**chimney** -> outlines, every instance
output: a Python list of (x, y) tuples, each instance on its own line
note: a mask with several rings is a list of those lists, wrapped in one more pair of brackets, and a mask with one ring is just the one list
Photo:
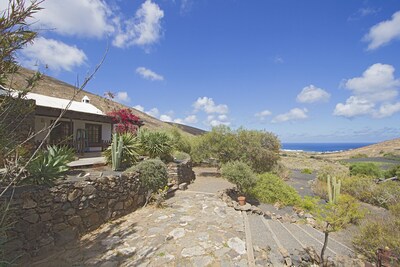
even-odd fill
[(90, 103), (90, 98), (89, 100), (88, 96), (85, 95), (82, 99), (82, 102), (85, 103)]

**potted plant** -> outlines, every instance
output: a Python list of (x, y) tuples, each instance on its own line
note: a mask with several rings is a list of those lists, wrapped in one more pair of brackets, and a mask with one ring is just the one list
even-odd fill
[(246, 163), (239, 161), (234, 161), (226, 163), (222, 166), (221, 171), (222, 176), (232, 183), (236, 185), (239, 195), (238, 199), (239, 205), (246, 205), (246, 199), (245, 195), (248, 190), (256, 184), (257, 178), (253, 171)]

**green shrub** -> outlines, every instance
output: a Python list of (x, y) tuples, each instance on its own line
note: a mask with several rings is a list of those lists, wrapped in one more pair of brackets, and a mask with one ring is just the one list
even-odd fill
[(138, 137), (140, 141), (141, 148), (143, 155), (149, 156), (149, 157), (154, 159), (157, 158), (167, 161), (170, 159), (173, 148), (172, 144), (172, 140), (170, 136), (166, 132), (158, 131), (152, 131), (145, 129), (141, 129), (139, 132)]
[(165, 164), (161, 160), (157, 159), (151, 159), (140, 162), (126, 171), (129, 172), (138, 172), (140, 181), (143, 188), (149, 192), (152, 193), (156, 192), (160, 189), (162, 189), (167, 185), (168, 181), (168, 177), (167, 168)]
[(53, 185), (55, 180), (62, 178), (65, 174), (65, 172), (69, 169), (67, 165), (70, 162), (74, 160), (75, 155), (73, 149), (64, 146), (60, 147), (54, 146), (48, 146), (46, 150), (39, 153), (37, 157), (28, 164), (27, 168), (29, 175), (24, 181), (27, 183), (39, 185), (45, 184), (48, 185)]
[(272, 167), (276, 164), (279, 158), (280, 143), (277, 137), (273, 134), (265, 131), (247, 130), (241, 128), (235, 131), (226, 126), (217, 126), (210, 132), (196, 138), (196, 140), (193, 144), (191, 155), (193, 160), (196, 162), (201, 162), (213, 158), (217, 160), (221, 165), (231, 161), (240, 161), (244, 162), (252, 168), (254, 172), (261, 173), (267, 171), (271, 171)]
[(171, 138), (172, 145), (174, 149), (174, 150), (184, 152), (188, 154), (190, 154), (191, 150), (191, 145), (190, 138), (186, 135), (182, 134), (182, 133), (178, 128), (174, 127), (173, 129), (167, 132)]
[[(400, 255), (400, 205), (399, 203), (389, 208), (390, 212), (390, 216), (380, 217), (376, 217), (372, 220), (367, 221), (361, 228), (360, 232), (353, 240), (354, 246), (358, 252), (366, 256), (369, 260), (374, 261), (376, 257), (376, 252), (378, 248), (383, 248), (388, 247), (396, 255)], [(400, 265), (400, 262), (396, 263)]]
[[(125, 133), (121, 134), (123, 143), (122, 155), (121, 160), (121, 167), (126, 168), (130, 167), (131, 166), (138, 161), (139, 156), (140, 146), (139, 140), (134, 134), (127, 132), (129, 133)], [(111, 150), (111, 146), (110, 145), (103, 153), (104, 157), (105, 156), (107, 164), (111, 164), (112, 160)]]
[(178, 151), (177, 151), (173, 153), (173, 156), (175, 160), (182, 161), (186, 161), (190, 160), (190, 155), (184, 152)]
[(298, 207), (302, 209), (310, 212), (314, 211), (317, 207), (319, 202), (320, 202), (320, 198), (317, 197), (305, 196), (304, 197), (300, 202), (298, 205)]
[(232, 183), (234, 183), (237, 187), (240, 192), (244, 193), (248, 191), (249, 189), (255, 185), (257, 178), (256, 176), (251, 169), (247, 164), (239, 161), (235, 161), (233, 162), (229, 162), (223, 165), (221, 169), (221, 172), (222, 176)]
[(400, 165), (395, 165), (397, 166), (394, 166), (388, 170), (384, 173), (385, 178), (389, 178), (397, 176), (399, 179), (400, 177)]
[(377, 164), (368, 162), (358, 162), (360, 163), (355, 163), (351, 164), (349, 168), (351, 177), (352, 176), (357, 175), (362, 175), (371, 176), (375, 178), (379, 178), (382, 174), (381, 170)]
[(266, 203), (278, 203), (284, 206), (289, 205), (294, 205), (299, 204), (301, 200), (300, 196), (294, 188), (288, 185), (281, 179), (277, 176), (271, 173), (266, 173), (258, 175), (257, 184), (250, 190), (250, 194), (252, 195), (260, 201)]
[(356, 176), (352, 176), (342, 180), (342, 190), (347, 193), (353, 196), (361, 201), (374, 205), (386, 208), (390, 206), (400, 202), (400, 184), (394, 181), (390, 181), (378, 184), (375, 183), (374, 178), (362, 175), (358, 175)]
[(301, 173), (304, 174), (312, 174), (313, 172), (314, 171), (308, 168), (306, 168), (302, 170)]

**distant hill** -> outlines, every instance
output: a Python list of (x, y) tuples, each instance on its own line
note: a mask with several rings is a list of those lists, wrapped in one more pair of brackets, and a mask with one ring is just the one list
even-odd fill
[(201, 135), (207, 133), (207, 131), (201, 129), (186, 125), (170, 122), (167, 123), (178, 128), (185, 132), (189, 133), (193, 135)]
[(390, 140), (371, 145), (352, 150), (335, 153), (327, 154), (323, 155), (324, 158), (337, 159), (341, 159), (350, 158), (359, 155), (366, 155), (369, 157), (381, 157), (387, 154), (391, 154), (395, 155), (400, 156), (400, 138)]
[[(174, 127), (170, 124), (159, 120), (145, 113), (128, 106), (116, 102), (101, 96), (83, 90), (77, 94), (74, 100), (79, 102), (86, 95), (90, 98), (90, 102), (105, 113), (123, 108), (129, 108), (132, 112), (135, 115), (142, 119), (148, 129), (169, 129)], [(35, 93), (66, 99), (71, 99), (76, 89), (76, 87), (64, 82), (48, 76), (43, 75), (43, 77), (31, 91)], [(9, 87), (17, 90), (26, 86), (26, 79), (34, 74), (35, 72), (21, 67), (19, 73), (10, 78)], [(193, 134), (204, 131), (199, 129), (183, 125), (178, 126), (181, 130), (190, 134)]]

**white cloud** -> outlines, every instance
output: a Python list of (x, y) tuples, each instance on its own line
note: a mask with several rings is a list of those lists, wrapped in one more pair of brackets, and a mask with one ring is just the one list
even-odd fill
[(43, 38), (44, 37), (39, 37), (35, 39), (33, 43), (25, 47), (21, 52), (23, 57), (22, 60), (22, 64), (28, 66), (32, 66), (38, 63), (45, 65), (49, 68), (56, 71), (62, 70), (71, 71), (73, 67), (81, 66), (87, 59), (87, 58), (84, 52), (75, 46), (70, 46), (62, 42), (56, 40)]
[(371, 66), (365, 71), (361, 77), (356, 77), (345, 81), (344, 86), (351, 91), (353, 95), (348, 98), (345, 103), (339, 103), (337, 104), (333, 114), (337, 116), (343, 116), (349, 118), (362, 115), (371, 115), (372, 117), (379, 118), (390, 116), (399, 111), (398, 107), (398, 103), (392, 104), (396, 99), (400, 85), (400, 79), (396, 79), (394, 76), (394, 66), (378, 63)]
[(117, 28), (117, 33), (113, 41), (113, 45), (119, 48), (133, 46), (131, 45), (147, 46), (157, 42), (160, 38), (162, 34), (161, 20), (164, 16), (164, 13), (156, 3), (154, 3), (150, 0), (146, 0), (136, 12), (134, 18), (125, 21), (119, 24)]
[(298, 108), (293, 108), (295, 109), (291, 109), (289, 112), (282, 114), (278, 115), (271, 121), (274, 123), (284, 122), (288, 121), (301, 120), (308, 118), (307, 114), (308, 110), (304, 108), (302, 109)]
[(207, 113), (210, 114), (212, 113), (225, 114), (229, 112), (229, 109), (227, 105), (223, 104), (216, 105), (212, 98), (204, 97), (199, 97), (193, 105), (196, 111), (202, 110)]
[(153, 80), (160, 80), (160, 81), (164, 80), (164, 77), (156, 73), (151, 70), (144, 67), (139, 67), (136, 69), (136, 73), (137, 73), (143, 77), (144, 79)]
[(142, 112), (144, 112), (144, 107), (140, 105), (136, 105), (134, 106), (133, 107), (133, 108)]
[(159, 115), (159, 110), (156, 108), (152, 108), (151, 110), (144, 112), (153, 117), (158, 117)]
[(396, 102), (398, 103), (392, 104), (388, 103), (381, 105), (378, 111), (373, 114), (374, 117), (379, 118), (389, 117), (398, 112), (400, 112), (400, 102)]
[(43, 9), (35, 14), (33, 19), (42, 28), (55, 31), (56, 32), (63, 35), (74, 35), (84, 37), (102, 37), (114, 30), (114, 28), (109, 21), (110, 12), (110, 8), (103, 0), (50, 0), (49, 1), (45, 1), (40, 5)]
[(268, 110), (263, 110), (263, 111), (256, 113), (254, 116), (260, 119), (261, 121), (265, 120), (265, 118), (272, 115), (272, 112)]
[(195, 115), (191, 115), (187, 116), (184, 120), (184, 122), (190, 124), (194, 124), (198, 122), (197, 116)]
[(351, 96), (351, 97), (347, 99), (345, 104), (339, 103), (337, 104), (333, 114), (337, 116), (341, 116), (349, 118), (362, 115), (370, 114), (373, 110), (375, 106), (375, 104), (365, 99), (359, 98), (355, 96)]
[(389, 43), (390, 42), (395, 39), (400, 39), (400, 11), (395, 12), (390, 20), (383, 21), (373, 26), (369, 31), (364, 37), (365, 41), (369, 42), (368, 50), (373, 50), (378, 48)]
[(324, 90), (313, 85), (309, 85), (309, 86), (303, 88), (300, 94), (297, 95), (297, 99), (296, 100), (301, 103), (307, 103), (322, 102), (326, 102), (330, 99), (330, 94)]
[(208, 117), (207, 115), (207, 120), (205, 123), (205, 125), (212, 127), (215, 127), (220, 125), (224, 125), (229, 126), (231, 123), (226, 115), (221, 115), (217, 116), (213, 115), (209, 115)]
[(161, 120), (165, 122), (172, 122), (173, 120), (171, 116), (164, 114), (163, 113), (160, 117), (160, 121)]
[(274, 61), (275, 63), (279, 64), (283, 64), (284, 63), (284, 59), (280, 56), (275, 56)]
[(115, 96), (115, 98), (117, 101), (124, 102), (130, 102), (131, 99), (130, 98), (127, 92), (123, 91), (119, 92), (117, 92)]
[(400, 79), (395, 79), (394, 74), (395, 70), (393, 66), (385, 64), (378, 63), (371, 66), (365, 71), (361, 77), (357, 77), (350, 79), (345, 82), (345, 87), (352, 91), (354, 95), (359, 96), (371, 101), (383, 101), (390, 100), (396, 97), (398, 93), (398, 89), (400, 86)]

